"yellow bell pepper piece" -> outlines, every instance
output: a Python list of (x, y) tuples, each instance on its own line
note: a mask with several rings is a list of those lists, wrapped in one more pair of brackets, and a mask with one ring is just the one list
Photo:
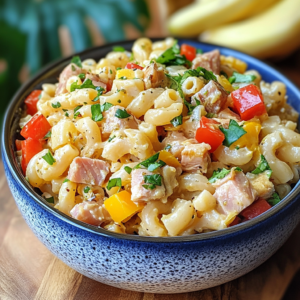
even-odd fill
[(259, 142), (259, 135), (261, 128), (261, 124), (257, 122), (249, 121), (251, 122), (245, 122), (243, 128), (247, 133), (240, 138), (234, 143), (233, 143), (231, 147), (234, 148), (238, 147), (242, 148), (243, 147), (247, 147), (250, 151), (254, 151), (257, 150)]
[(217, 77), (218, 81), (223, 87), (225, 90), (230, 92), (234, 91), (234, 89), (230, 83), (225, 76), (222, 75)]
[(180, 167), (181, 165), (177, 159), (169, 152), (165, 150), (161, 150), (159, 156), (159, 160), (161, 160), (165, 162), (167, 165), (177, 168), (175, 167)]
[(244, 62), (234, 57), (230, 56), (225, 56), (221, 55), (220, 60), (222, 65), (228, 65), (228, 66), (233, 68), (237, 70), (237, 72), (242, 73), (244, 73), (247, 69), (247, 64)]
[(134, 215), (136, 213), (142, 210), (144, 206), (145, 205), (139, 204), (135, 204), (131, 199), (131, 195), (128, 191), (122, 191), (118, 193), (113, 195), (106, 200), (105, 199), (104, 205), (106, 209), (109, 213), (112, 218), (115, 222), (120, 223), (126, 219), (128, 219)]
[(125, 79), (133, 79), (135, 76), (134, 71), (130, 69), (121, 69), (116, 72), (116, 78), (119, 79), (123, 77)]

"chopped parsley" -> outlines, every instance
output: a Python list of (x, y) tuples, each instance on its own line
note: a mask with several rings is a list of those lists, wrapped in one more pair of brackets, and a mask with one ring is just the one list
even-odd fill
[(65, 116), (68, 117), (69, 117), (69, 113), (67, 112), (65, 112)]
[(143, 167), (148, 168), (149, 166), (157, 161), (159, 156), (159, 152), (155, 154), (146, 160), (142, 162), (141, 162), (134, 167), (134, 169), (137, 169), (141, 167), (141, 166), (145, 166)]
[(167, 151), (171, 149), (173, 147), (169, 144), (163, 149)]
[(177, 41), (175, 41), (174, 45), (170, 48), (163, 52), (156, 60), (156, 62), (161, 64), (168, 65), (186, 65), (189, 67), (191, 67), (191, 62), (184, 56), (186, 55), (180, 55), (180, 49)]
[(196, 49), (196, 53), (199, 54), (203, 54), (203, 50), (201, 49)]
[(128, 78), (126, 76), (122, 76), (117, 79), (125, 80)]
[(113, 73), (111, 69), (109, 71), (111, 75)]
[[(82, 68), (82, 64), (81, 60), (79, 56), (74, 56), (71, 61), (71, 63), (73, 63), (79, 67)], [(74, 71), (73, 68), (72, 70)]]
[(117, 67), (116, 70), (121, 70), (122, 68), (121, 67)]
[(236, 121), (231, 119), (229, 124), (229, 128), (227, 129), (222, 126), (219, 127), (219, 128), (224, 134), (225, 138), (222, 144), (228, 147), (236, 141), (241, 137), (247, 133), (242, 127), (241, 125), (240, 127)]
[(152, 189), (156, 188), (156, 185), (152, 184), (148, 185), (144, 184), (145, 185), (141, 185), (146, 189), (154, 190)]
[(88, 186), (87, 185), (84, 189), (84, 193), (88, 193), (90, 191), (90, 187)]
[(61, 103), (60, 102), (56, 102), (56, 104), (52, 103), (52, 107), (54, 108), (58, 108), (61, 107)]
[(74, 110), (74, 114), (75, 113), (83, 106), (81, 105), (77, 106)]
[(241, 83), (248, 83), (253, 82), (256, 78), (256, 76), (254, 75), (246, 74), (246, 75), (238, 73), (239, 72), (233, 72), (233, 76), (232, 76), (228, 79), (231, 84), (236, 82)]
[(266, 201), (272, 206), (273, 206), (279, 203), (281, 200), (278, 194), (276, 193), (277, 192), (273, 193), (272, 197)]
[(96, 89), (97, 87), (93, 84), (91, 79), (86, 79), (80, 86), (79, 84), (78, 86), (77, 81), (72, 83), (70, 89), (71, 92), (75, 91), (76, 89), (80, 89), (89, 88)]
[(223, 179), (226, 175), (230, 173), (230, 170), (228, 170), (224, 168), (222, 169), (218, 168), (218, 169), (213, 171), (213, 173), (212, 177), (210, 177), (208, 181), (211, 183), (213, 183), (217, 181), (219, 179)]
[(128, 174), (131, 174), (132, 170), (133, 169), (128, 166), (125, 166), (124, 169)]
[(76, 69), (74, 65), (71, 65), (71, 68), (73, 72), (77, 70)]
[(99, 100), (99, 97), (103, 94), (104, 88), (100, 87), (96, 87), (95, 89), (98, 93), (98, 95), (91, 101), (95, 102)]
[(238, 146), (236, 146), (235, 149), (238, 150), (241, 148)]
[(270, 179), (272, 172), (272, 171), (267, 161), (263, 155), (261, 155), (260, 163), (259, 164), (251, 173), (254, 174), (259, 174), (264, 172), (267, 171), (267, 175)]
[(161, 186), (162, 184), (162, 176), (159, 174), (153, 174), (151, 175), (146, 175), (142, 176), (144, 177), (144, 182), (150, 184), (157, 186)]
[(122, 119), (129, 118), (131, 115), (127, 113), (126, 109), (122, 110), (121, 109), (117, 109), (115, 114), (115, 118), (116, 117), (120, 119)]
[(52, 164), (56, 162), (56, 161), (49, 150), (48, 151), (44, 156), (41, 157), (50, 165), (54, 165)]
[(49, 131), (48, 132), (44, 137), (43, 139), (47, 139), (51, 137), (51, 130)]
[(102, 112), (101, 111), (101, 107), (99, 103), (91, 105), (91, 109), (92, 119), (93, 121), (98, 122), (102, 120), (103, 118)]
[(121, 178), (114, 178), (109, 180), (107, 186), (105, 187), (109, 190), (114, 187), (119, 187), (118, 193), (119, 192), (122, 186), (122, 183)]
[(120, 46), (115, 46), (114, 48), (113, 46), (113, 51), (116, 52), (125, 52), (126, 51), (124, 47)]
[(81, 73), (77, 76), (82, 80), (86, 79), (85, 78), (85, 74), (83, 73)]
[(164, 161), (160, 160), (158, 160), (158, 161), (149, 165), (148, 168), (149, 171), (154, 171), (159, 168), (165, 166), (166, 164)]
[(101, 105), (101, 112), (104, 112), (110, 109), (110, 108), (114, 105), (108, 102), (105, 102), (105, 103)]
[(81, 115), (79, 111), (77, 111), (74, 115), (74, 119), (78, 118), (76, 117), (81, 117)]
[(108, 142), (111, 142), (116, 136), (115, 135), (110, 137), (109, 136)]
[(63, 182), (64, 183), (71, 181), (70, 180), (66, 178)]
[(217, 115), (213, 113), (212, 113), (208, 113), (204, 116), (207, 118), (213, 118)]
[(227, 80), (228, 78), (227, 72), (226, 74), (222, 69), (220, 72), (220, 75), (223, 75)]
[(182, 117), (183, 119), (182, 115), (180, 115), (174, 118), (170, 121), (173, 126), (176, 127), (182, 124)]
[(49, 203), (54, 204), (54, 197), (48, 197), (50, 198), (45, 198), (45, 200)]

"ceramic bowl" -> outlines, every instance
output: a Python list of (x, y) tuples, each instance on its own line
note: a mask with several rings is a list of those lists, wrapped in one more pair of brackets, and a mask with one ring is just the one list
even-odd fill
[[(290, 194), (277, 205), (258, 217), (249, 221), (230, 228), (214, 232), (181, 237), (158, 238), (116, 234), (75, 220), (61, 213), (52, 207), (41, 197), (34, 190), (25, 179), (16, 161), (14, 143), (19, 118), (24, 99), (33, 89), (41, 88), (41, 84), (48, 82), (52, 83), (56, 82), (59, 74), (69, 62), (71, 58), (65, 58), (46, 67), (18, 90), (7, 109), (2, 134), (2, 156), (8, 183), (20, 211), (33, 232), (50, 251), (70, 267), (88, 277), (103, 283), (120, 288), (136, 291), (155, 293), (180, 293), (194, 291), (211, 287), (225, 283), (245, 274), (260, 265), (272, 255), (288, 238), (300, 219), (300, 209), (299, 182), (293, 189)], [(248, 63), (249, 69), (258, 70), (266, 82), (278, 80), (286, 84), (289, 103), (300, 113), (300, 93), (294, 84), (276, 70), (261, 61), (240, 52), (221, 47), (192, 41), (179, 40), (180, 43), (186, 42), (198, 48), (208, 51), (219, 48), (222, 54), (236, 57)], [(112, 49), (112, 44), (87, 50), (78, 54), (82, 59), (93, 58), (97, 61)], [(132, 45), (132, 41), (117, 43), (130, 51)]]

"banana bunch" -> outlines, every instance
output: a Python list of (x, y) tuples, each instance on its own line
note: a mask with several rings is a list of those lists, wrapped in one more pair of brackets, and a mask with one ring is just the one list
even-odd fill
[(287, 55), (300, 46), (300, 0), (197, 0), (192, 4), (175, 13), (168, 21), (168, 26), (171, 33), (178, 36), (188, 37), (197, 35), (201, 33), (200, 40), (210, 43), (222, 45), (227, 47), (234, 48), (261, 58), (283, 56)]

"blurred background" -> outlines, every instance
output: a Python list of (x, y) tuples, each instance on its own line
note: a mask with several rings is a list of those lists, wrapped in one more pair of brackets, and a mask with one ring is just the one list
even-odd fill
[(300, 0), (158, 0), (28, 0), (0, 0), (0, 87), (1, 91), (0, 110), (0, 120), (1, 124), (5, 108), (17, 88), (46, 64), (61, 57), (66, 56), (92, 46), (125, 39), (132, 39), (140, 36), (157, 37), (171, 35), (202, 40), (238, 49), (264, 59), (270, 60), (295, 80), (300, 87), (300, 57), (298, 48), (300, 44)]

